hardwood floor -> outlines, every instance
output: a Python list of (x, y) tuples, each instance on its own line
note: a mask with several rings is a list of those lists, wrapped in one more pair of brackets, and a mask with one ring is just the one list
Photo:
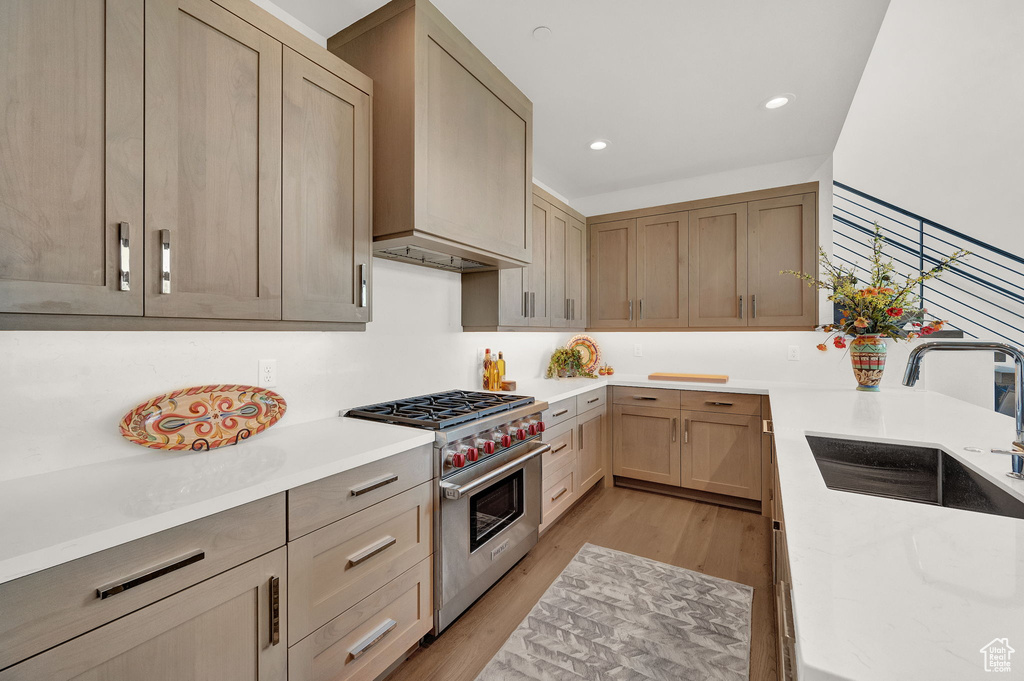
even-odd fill
[(599, 485), (541, 538), (537, 546), (511, 571), (429, 647), (419, 649), (389, 676), (387, 681), (473, 681), (580, 548), (586, 542), (639, 555), (754, 587), (750, 676), (751, 681), (776, 680), (776, 639), (770, 563), (770, 520), (757, 514), (651, 493)]

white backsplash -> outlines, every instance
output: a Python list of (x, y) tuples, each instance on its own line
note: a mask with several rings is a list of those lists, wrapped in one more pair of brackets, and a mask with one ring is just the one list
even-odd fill
[[(127, 456), (135, 450), (123, 447), (116, 423), (124, 413), (143, 400), (183, 386), (212, 383), (256, 383), (259, 359), (278, 360), (278, 391), (288, 401), (288, 412), (279, 427), (330, 417), (351, 406), (477, 384), (478, 349), (504, 350), (511, 379), (540, 378), (552, 350), (570, 337), (569, 332), (462, 333), (460, 327), (461, 284), (458, 275), (376, 259), (374, 263), (374, 320), (365, 333), (303, 332), (0, 332), (0, 420), (0, 481)], [(820, 353), (814, 349), (822, 335), (808, 332), (714, 333), (607, 333), (593, 333), (618, 374), (645, 374), (655, 371), (726, 373), (738, 378), (854, 385), (848, 358), (841, 352)], [(928, 357), (925, 375), (975, 378), (991, 394), (983, 369), (942, 373), (935, 368), (948, 358)], [(886, 383), (897, 383), (907, 351), (894, 348)], [(798, 363), (786, 360), (788, 345), (800, 345), (802, 358)], [(635, 343), (642, 345), (643, 357), (633, 357)], [(962, 380), (950, 381), (961, 391)]]

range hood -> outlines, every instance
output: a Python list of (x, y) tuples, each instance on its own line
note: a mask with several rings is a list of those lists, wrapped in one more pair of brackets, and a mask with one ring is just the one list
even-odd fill
[(495, 266), (459, 256), (443, 253), (418, 246), (406, 245), (407, 246), (395, 245), (384, 248), (377, 248), (375, 243), (374, 256), (388, 259), (438, 269), (463, 273), (468, 272), (492, 270)]

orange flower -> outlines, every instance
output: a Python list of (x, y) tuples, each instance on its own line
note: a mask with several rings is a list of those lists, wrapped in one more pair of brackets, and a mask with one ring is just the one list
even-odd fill
[(815, 347), (817, 347), (817, 349), (823, 352), (827, 351), (827, 346), (824, 344), (819, 344)]
[(867, 328), (869, 325), (869, 321), (862, 317), (858, 317), (854, 322), (854, 326), (858, 328)]
[(833, 341), (834, 345), (837, 349), (841, 349), (846, 348), (846, 340), (841, 336), (836, 336)]
[(859, 292), (862, 297), (865, 297), (878, 295), (879, 289), (875, 287), (867, 287)]
[(878, 288), (878, 292), (882, 294), (893, 294), (896, 292), (891, 288), (887, 287), (883, 287), (879, 289)]
[(941, 330), (946, 322), (947, 321), (937, 321), (932, 323), (932, 328), (936, 331), (937, 331)]
[(902, 316), (904, 312), (902, 307), (891, 307), (886, 310), (888, 316), (896, 318)]
[(911, 332), (907, 335), (908, 340), (913, 340), (919, 337), (921, 335), (915, 332)]

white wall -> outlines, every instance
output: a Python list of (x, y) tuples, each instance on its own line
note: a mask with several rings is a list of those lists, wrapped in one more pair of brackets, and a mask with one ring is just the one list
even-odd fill
[(282, 9), (271, 0), (250, 0), (255, 4), (259, 6), (326, 49), (327, 41), (326, 37), (314, 30), (304, 23), (295, 18), (294, 16)]
[(1024, 1), (1011, 0), (893, 0), (891, 1), (834, 153), (834, 178), (904, 208), (1018, 254), (1024, 254), (1024, 218), (1019, 201), (1024, 188)]

